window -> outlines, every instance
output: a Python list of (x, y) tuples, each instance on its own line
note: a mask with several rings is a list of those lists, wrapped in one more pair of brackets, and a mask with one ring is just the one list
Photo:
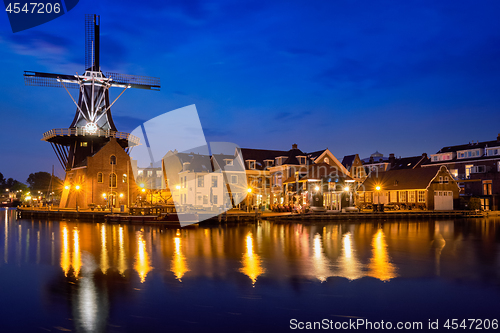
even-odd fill
[(298, 158), (298, 161), (300, 165), (305, 165), (306, 163), (306, 157), (301, 156), (296, 158)]
[(390, 191), (390, 202), (397, 202), (397, 191)]
[(216, 176), (212, 176), (212, 188), (217, 188), (218, 186), (218, 177)]
[(83, 147), (87, 147), (87, 142), (80, 142), (80, 146)]
[(97, 175), (97, 182), (99, 183), (103, 183), (103, 176), (102, 172), (99, 172)]
[(272, 160), (266, 160), (266, 167), (272, 167), (273, 166), (273, 162), (275, 161)]
[(156, 173), (156, 177), (161, 178), (162, 176), (162, 171), (161, 170), (157, 170)]
[(330, 164), (329, 163), (329, 158), (327, 157), (324, 158), (324, 163)]
[(443, 184), (443, 177), (441, 176), (439, 176), (439, 184)]
[(143, 175), (143, 170), (138, 170), (138, 175), (141, 176)]
[(371, 193), (366, 193), (365, 198), (366, 203), (371, 203), (372, 201)]
[(112, 165), (116, 165), (116, 157), (115, 155), (111, 155), (110, 158), (110, 164)]
[(233, 160), (231, 159), (224, 159), (225, 163), (225, 165), (233, 165)]
[(111, 173), (110, 176), (110, 187), (113, 188), (117, 186), (117, 177), (115, 173)]
[(123, 183), (127, 183), (127, 174), (123, 174), (122, 177), (122, 181)]
[(209, 196), (205, 195), (203, 197), (203, 204), (206, 204), (204, 205), (208, 204), (208, 197)]
[(414, 203), (415, 201), (415, 191), (408, 191), (408, 202), (410, 203)]
[(445, 184), (448, 184), (449, 182), (449, 177), (447, 176), (445, 176), (444, 181)]
[(237, 175), (231, 175), (231, 184), (237, 184), (238, 180), (238, 179)]
[(500, 161), (498, 161), (497, 164), (497, 171), (500, 172)]
[(483, 180), (482, 184), (483, 186), (483, 195), (492, 195), (492, 181), (490, 180)]
[(465, 168), (465, 178), (468, 179), (470, 178), (471, 171), (473, 167), (473, 165), (466, 165)]
[(147, 172), (147, 177), (152, 177), (153, 173), (153, 171), (149, 170)]
[(404, 191), (399, 191), (399, 202), (403, 203), (406, 202), (406, 192)]
[(198, 183), (197, 187), (198, 186), (199, 187), (204, 187), (204, 177), (205, 176), (201, 175), (197, 177)]
[(255, 161), (248, 161), (249, 170), (250, 169), (255, 169)]
[(216, 205), (218, 204), (218, 199), (217, 195), (213, 195), (213, 204)]
[(418, 191), (418, 202), (420, 203), (424, 203), (426, 201), (425, 198), (426, 191)]
[(458, 179), (458, 169), (450, 169), (450, 172), (452, 176), (454, 179)]

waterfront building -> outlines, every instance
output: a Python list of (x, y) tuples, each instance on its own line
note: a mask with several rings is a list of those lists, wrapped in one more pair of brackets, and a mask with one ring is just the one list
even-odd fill
[(431, 160), (425, 167), (440, 165), (445, 165), (450, 171), (453, 177), (458, 183), (461, 189), (460, 195), (466, 199), (473, 197), (479, 197), (482, 210), (496, 210), (500, 209), (500, 133), (496, 140), (480, 142), (470, 142), (466, 144), (443, 147), (435, 154), (431, 154)]
[(387, 205), (392, 208), (409, 209), (442, 210), (451, 210), (458, 206), (459, 188), (457, 183), (448, 169), (444, 166), (432, 166), (419, 168), (392, 170), (377, 173), (373, 172), (366, 179), (358, 190), (358, 204), (362, 206), (369, 206), (373, 204), (382, 204)]

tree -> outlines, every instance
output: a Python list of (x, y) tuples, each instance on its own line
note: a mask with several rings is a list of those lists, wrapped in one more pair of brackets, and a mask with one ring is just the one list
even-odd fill
[(4, 188), (3, 187), (5, 184), (5, 179), (2, 173), (0, 173), (0, 187)]
[[(62, 180), (55, 176), (52, 178), (51, 174), (46, 172), (38, 172), (34, 173), (31, 173), (26, 181), (29, 185), (30, 190), (34, 193), (40, 191), (43, 193), (47, 192), (51, 186), (53, 192), (60, 192), (63, 182)], [(52, 179), (52, 185), (51, 182), (51, 177)]]

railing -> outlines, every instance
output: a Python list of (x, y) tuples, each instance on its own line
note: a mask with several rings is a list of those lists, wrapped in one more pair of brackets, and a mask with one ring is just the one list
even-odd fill
[(140, 139), (135, 136), (125, 132), (120, 132), (108, 130), (103, 130), (99, 129), (94, 133), (89, 133), (82, 127), (77, 128), (73, 128), (55, 129), (48, 131), (43, 134), (43, 140), (47, 141), (48, 140), (57, 136), (87, 136), (100, 137), (122, 139), (127, 140), (132, 143), (136, 145), (140, 145)]

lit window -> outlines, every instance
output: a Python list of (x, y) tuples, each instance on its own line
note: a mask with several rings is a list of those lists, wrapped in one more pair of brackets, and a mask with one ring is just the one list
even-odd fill
[(426, 201), (425, 198), (425, 193), (427, 192), (423, 191), (418, 191), (418, 202), (421, 203), (425, 202)]
[(458, 178), (458, 169), (451, 169), (450, 172), (452, 176), (456, 179)]
[(117, 177), (115, 173), (111, 173), (110, 176), (110, 187), (112, 188), (117, 186)]
[(142, 176), (143, 174), (143, 170), (138, 170), (138, 175)]
[(122, 182), (125, 183), (127, 183), (127, 174), (123, 174), (122, 178)]
[(87, 147), (87, 142), (80, 142), (80, 146), (83, 147)]
[(324, 163), (330, 164), (329, 163), (329, 158), (327, 157), (324, 158)]
[(404, 191), (399, 191), (399, 202), (403, 203), (406, 202), (406, 192)]
[(147, 172), (147, 177), (152, 177), (153, 173), (153, 171), (149, 170)]
[(408, 202), (413, 203), (415, 202), (415, 191), (408, 191)]
[(162, 171), (158, 170), (156, 172), (156, 177), (161, 178), (162, 176)]

